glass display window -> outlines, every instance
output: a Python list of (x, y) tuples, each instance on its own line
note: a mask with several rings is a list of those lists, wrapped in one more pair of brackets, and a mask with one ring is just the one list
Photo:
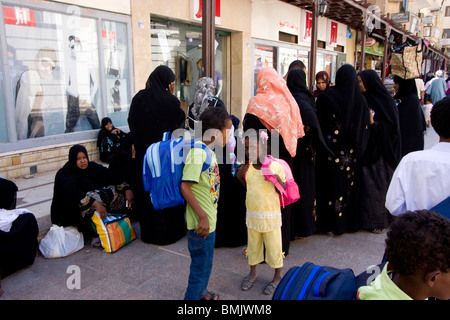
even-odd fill
[(3, 85), (3, 74), (1, 68), (0, 71), (0, 143), (3, 142), (7, 142), (8, 140), (8, 136), (6, 119), (7, 119), (6, 115), (5, 100)]
[[(1, 150), (6, 151), (38, 145), (44, 145), (93, 138), (100, 127), (102, 117), (109, 116), (116, 127), (127, 126), (127, 117), (133, 89), (130, 55), (130, 17), (59, 4), (51, 4), (24, 1), (15, 7), (6, 1), (0, 1), (2, 23), (0, 47), (4, 62), (0, 69), (0, 136)], [(27, 139), (53, 137), (49, 139), (41, 139), (36, 142), (26, 142)], [(66, 135), (70, 133), (80, 133), (76, 135)]]
[(6, 41), (8, 49), (8, 58), (14, 67), (10, 69), (11, 86), (14, 90), (15, 112), (15, 121), (18, 140), (42, 137), (100, 128), (98, 110), (101, 100), (99, 89), (99, 74), (97, 32), (97, 25), (95, 20), (89, 18), (68, 16), (64, 14), (35, 9), (3, 6), (5, 25)]
[(130, 75), (128, 54), (127, 29), (127, 25), (124, 23), (103, 20), (102, 23), (102, 36), (103, 56), (106, 99), (107, 115), (115, 126), (123, 126), (127, 125), (127, 121), (130, 103), (132, 94), (129, 83)]
[(267, 46), (258, 44), (254, 46), (253, 65), (254, 74), (253, 81), (253, 95), (255, 95), (257, 90), (257, 76), (260, 70), (267, 67), (271, 67), (277, 69), (277, 58), (278, 60), (277, 52), (278, 48), (273, 46)]
[[(160, 65), (165, 65), (172, 69), (176, 75), (175, 86), (175, 94), (181, 103), (181, 106), (186, 112), (189, 105), (193, 103), (197, 80), (203, 77), (202, 44), (202, 31), (201, 26), (188, 24), (157, 18), (151, 18), (151, 34), (152, 68), (154, 69)], [(215, 39), (215, 70), (214, 81), (216, 88), (216, 95), (229, 107), (228, 101), (230, 102), (227, 78), (228, 72), (228, 65), (227, 61), (229, 33), (216, 30)]]
[(279, 58), (280, 64), (279, 75), (283, 77), (288, 73), (289, 65), (294, 61), (298, 59), (298, 52), (296, 49), (284, 48), (280, 47), (279, 50)]

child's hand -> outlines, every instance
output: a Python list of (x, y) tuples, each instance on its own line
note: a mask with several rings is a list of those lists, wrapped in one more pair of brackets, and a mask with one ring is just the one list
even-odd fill
[(282, 189), (286, 189), (285, 181), (284, 183), (279, 176), (280, 175), (274, 174), (274, 176), (278, 181), (278, 183), (284, 188)]
[(194, 232), (200, 236), (204, 236), (205, 240), (208, 236), (210, 227), (209, 225), (209, 221), (208, 217), (200, 217), (197, 229)]
[(249, 164), (244, 164), (240, 166), (236, 175), (237, 179), (245, 186), (246, 184), (244, 179), (244, 175), (247, 171), (249, 166)]

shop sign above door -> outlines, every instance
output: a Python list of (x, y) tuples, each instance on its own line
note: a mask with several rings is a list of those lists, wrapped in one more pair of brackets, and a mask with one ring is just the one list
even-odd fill
[[(190, 0), (190, 9), (191, 19), (197, 21), (202, 21), (202, 0)], [(215, 0), (215, 24), (220, 26), (221, 22), (221, 0)]]
[(16, 25), (27, 26), (31, 26), (36, 27), (35, 13), (34, 11), (26, 8), (15, 7), (13, 8), (4, 7), (3, 10), (4, 20), (5, 24)]

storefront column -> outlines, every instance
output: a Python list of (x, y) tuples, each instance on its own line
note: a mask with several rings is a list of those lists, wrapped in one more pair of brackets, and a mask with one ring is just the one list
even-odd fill
[(311, 39), (311, 53), (309, 61), (309, 87), (312, 91), (315, 83), (316, 67), (317, 48), (318, 30), (318, 19), (317, 12), (318, 0), (313, 0), (312, 16)]
[(202, 57), (204, 72), (204, 76), (214, 79), (215, 67), (215, 60), (214, 62), (215, 54), (215, 0), (203, 0), (202, 2)]
[(384, 83), (386, 76), (386, 70), (388, 58), (388, 54), (389, 46), (390, 46), (389, 39), (391, 31), (391, 29), (390, 27), (386, 25), (385, 34), (385, 44), (384, 49), (383, 64), (381, 76), (382, 83), (384, 84)]
[(367, 21), (367, 13), (365, 10), (363, 17), (364, 21), (363, 22), (363, 28), (361, 31), (361, 50), (360, 58), (361, 60), (359, 72), (360, 70), (360, 72), (364, 70), (365, 68), (365, 53), (366, 41)]

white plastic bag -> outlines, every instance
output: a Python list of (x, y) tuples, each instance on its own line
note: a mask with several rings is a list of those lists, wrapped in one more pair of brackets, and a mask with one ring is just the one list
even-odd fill
[(56, 258), (65, 257), (83, 248), (84, 246), (84, 239), (82, 233), (78, 231), (76, 227), (64, 227), (53, 225), (52, 226), (44, 238), (40, 242), (39, 249), (45, 258)]

